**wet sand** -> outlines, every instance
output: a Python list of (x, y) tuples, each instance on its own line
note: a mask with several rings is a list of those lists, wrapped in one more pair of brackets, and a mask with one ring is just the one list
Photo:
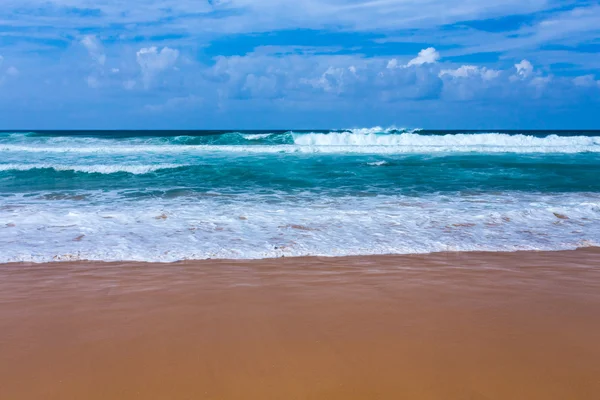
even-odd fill
[(169, 264), (114, 263), (62, 263), (39, 265), (0, 265), (0, 399), (345, 399), (541, 399), (600, 399), (600, 249), (561, 252), (441, 254), (422, 256), (394, 256), (323, 259), (317, 258), (283, 259), (246, 262), (212, 261)]

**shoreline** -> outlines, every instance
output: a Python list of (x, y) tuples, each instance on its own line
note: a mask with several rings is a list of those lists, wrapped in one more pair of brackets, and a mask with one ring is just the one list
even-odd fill
[(426, 400), (501, 399), (553, 400), (595, 398), (600, 391), (600, 318), (600, 248), (555, 252), (467, 253), (440, 253), (425, 255), (190, 261), (168, 264), (75, 262), (43, 264), (5, 264), (0, 267), (0, 396), (13, 400), (46, 399), (251, 399), (321, 399), (325, 400), (396, 399)]
[(125, 260), (112, 261), (92, 260), (67, 260), (36, 262), (27, 262), (23, 261), (15, 262), (0, 263), (0, 267), (29, 266), (60, 265), (64, 264), (107, 265), (123, 264), (128, 265), (162, 265), (167, 266), (197, 264), (225, 263), (230, 264), (239, 264), (248, 263), (253, 264), (270, 263), (283, 260), (298, 261), (315, 261), (319, 260), (324, 262), (329, 261), (336, 263), (337, 261), (348, 260), (384, 259), (395, 258), (401, 259), (406, 258), (435, 258), (463, 256), (481, 257), (499, 255), (555, 254), (590, 253), (596, 252), (600, 254), (600, 246), (587, 246), (574, 249), (560, 250), (527, 250), (505, 251), (447, 251), (427, 253), (392, 254), (351, 255), (341, 256), (322, 256), (318, 255), (300, 256), (285, 256), (264, 258), (246, 259), (219, 258), (193, 259), (180, 260), (168, 262), (164, 261), (147, 261)]

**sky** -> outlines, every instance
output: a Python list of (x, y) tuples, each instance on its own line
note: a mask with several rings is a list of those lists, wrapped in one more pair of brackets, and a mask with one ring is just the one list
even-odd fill
[(154, 0), (0, 0), (0, 129), (304, 129), (385, 126), (434, 129), (600, 129), (600, 5), (599, 1), (567, 0)]

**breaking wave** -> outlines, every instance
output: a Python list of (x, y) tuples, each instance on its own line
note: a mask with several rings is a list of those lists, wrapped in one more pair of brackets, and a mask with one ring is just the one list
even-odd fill
[(392, 149), (401, 152), (425, 152), (429, 151), (436, 152), (442, 151), (475, 152), (582, 152), (590, 151), (600, 152), (600, 137), (550, 135), (545, 137), (539, 137), (521, 134), (513, 135), (502, 133), (427, 135), (415, 133), (387, 134), (346, 132), (301, 134), (294, 135), (294, 144), (308, 147), (341, 148), (345, 147), (354, 148), (373, 148)]
[(600, 152), (600, 136), (546, 134), (545, 135), (502, 133), (451, 133), (441, 134), (415, 130), (384, 129), (378, 127), (336, 131), (308, 132), (271, 132), (257, 133), (229, 132), (214, 134), (189, 135), (157, 137), (129, 137), (113, 139), (99, 135), (92, 137), (81, 136), (39, 137), (30, 134), (18, 136), (13, 135), (5, 136), (0, 141), (0, 152), (73, 153), (91, 154), (98, 153), (117, 154), (140, 153), (230, 152), (241, 153), (370, 153), (374, 154), (439, 153), (569, 153)]

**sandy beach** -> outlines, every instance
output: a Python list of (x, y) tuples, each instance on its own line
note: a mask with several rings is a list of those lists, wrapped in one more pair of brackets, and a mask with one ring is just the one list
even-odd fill
[(402, 256), (279, 259), (255, 261), (207, 261), (170, 264), (104, 263), (8, 264), (0, 266), (0, 399), (430, 399), (594, 399), (600, 395), (600, 249), (584, 249), (579, 251), (504, 253), (462, 253)]

